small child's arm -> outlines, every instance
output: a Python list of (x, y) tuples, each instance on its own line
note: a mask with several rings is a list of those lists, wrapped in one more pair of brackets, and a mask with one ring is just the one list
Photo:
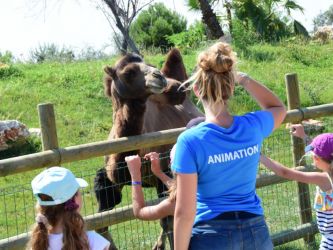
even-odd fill
[(159, 154), (155, 152), (151, 152), (147, 154), (146, 154), (144, 158), (149, 159), (151, 162), (151, 169), (154, 175), (162, 181), (164, 185), (166, 185), (169, 189), (170, 187), (170, 183), (172, 180), (172, 178), (171, 178), (164, 173), (161, 169), (160, 163)]
[(264, 166), (273, 171), (277, 175), (290, 180), (294, 180), (299, 182), (311, 184), (315, 184), (323, 188), (323, 184), (327, 183), (328, 179), (326, 174), (317, 172), (304, 172), (293, 169), (286, 167), (280, 163), (269, 158), (264, 155), (260, 155), (260, 161)]
[(173, 215), (175, 203), (167, 199), (163, 201), (156, 205), (150, 206), (146, 206), (143, 192), (141, 182), (141, 159), (138, 155), (129, 156), (125, 157), (129, 171), (131, 175), (132, 185), (132, 198), (133, 212), (135, 217), (139, 219), (146, 220), (153, 220), (163, 218), (169, 215)]
[(125, 157), (125, 158), (131, 177), (132, 185), (132, 196), (133, 212), (135, 217), (139, 217), (140, 216), (140, 212), (141, 210), (145, 205), (144, 195), (142, 189), (141, 168), (141, 159), (139, 155), (134, 155)]

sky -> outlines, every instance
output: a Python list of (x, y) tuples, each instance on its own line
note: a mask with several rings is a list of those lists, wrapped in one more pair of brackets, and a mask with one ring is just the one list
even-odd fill
[[(77, 51), (88, 47), (92, 47), (97, 50), (102, 49), (109, 53), (113, 53), (113, 47), (110, 46), (113, 32), (108, 22), (100, 10), (96, 8), (96, 0), (0, 0), (0, 52), (10, 51), (19, 59), (27, 59), (30, 50), (36, 48), (40, 45), (53, 43), (61, 47), (71, 48)], [(333, 2), (332, 0), (298, 0), (297, 2), (304, 7), (304, 15), (300, 12), (291, 14), (294, 18), (302, 23), (308, 30), (312, 30), (312, 21), (314, 17), (328, 9)], [(189, 11), (184, 2), (186, 0), (157, 0), (164, 3), (169, 8), (176, 11), (187, 18), (189, 24), (201, 19), (201, 14)]]

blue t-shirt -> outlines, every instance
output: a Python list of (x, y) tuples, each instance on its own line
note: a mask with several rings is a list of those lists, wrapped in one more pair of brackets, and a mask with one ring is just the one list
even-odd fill
[(183, 132), (178, 138), (175, 156), (172, 164), (172, 168), (176, 173), (189, 174), (195, 173), (198, 175), (197, 198), (197, 206), (195, 223), (202, 221), (209, 220), (217, 216), (221, 213), (229, 211), (245, 211), (256, 214), (262, 215), (263, 211), (260, 199), (256, 194), (255, 185), (262, 141), (265, 137), (269, 136), (273, 129), (274, 125), (274, 119), (271, 112), (267, 111), (258, 111), (245, 114), (242, 116), (234, 116), (233, 124), (228, 128), (224, 128), (212, 123), (203, 122), (196, 126)]

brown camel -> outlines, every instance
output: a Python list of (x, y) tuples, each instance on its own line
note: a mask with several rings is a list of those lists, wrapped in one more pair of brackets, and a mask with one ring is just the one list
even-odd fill
[[(118, 61), (114, 67), (105, 66), (105, 92), (107, 96), (111, 98), (113, 109), (113, 125), (108, 139), (113, 139), (128, 136), (132, 136), (157, 131), (186, 126), (187, 122), (195, 117), (203, 115), (190, 100), (188, 91), (186, 92), (180, 86), (181, 82), (187, 79), (187, 76), (181, 55), (177, 49), (172, 49), (168, 54), (164, 65), (161, 72), (155, 68), (144, 63), (142, 58), (135, 54), (127, 54)], [(129, 184), (131, 179), (129, 172), (124, 162), (126, 156), (139, 153), (141, 155), (151, 151), (162, 152), (168, 152), (172, 145), (165, 145), (153, 148), (115, 154), (106, 157), (106, 168), (98, 171), (95, 180), (95, 191), (99, 206), (99, 211), (103, 211), (112, 209), (121, 202), (121, 191), (124, 185)], [(165, 190), (164, 185), (156, 178), (151, 174), (149, 166), (143, 168), (143, 187), (156, 187), (158, 193), (160, 198)], [(153, 249), (164, 249), (166, 236), (167, 234), (172, 250), (172, 220), (161, 220), (163, 231)], [(106, 228), (99, 230), (103, 235), (111, 239)], [(166, 161), (162, 161), (162, 165), (165, 171), (167, 171), (168, 165)], [(114, 245), (111, 249), (116, 249)]]

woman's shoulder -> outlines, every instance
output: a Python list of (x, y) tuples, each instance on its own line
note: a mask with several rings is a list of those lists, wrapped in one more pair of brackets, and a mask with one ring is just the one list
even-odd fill
[(257, 118), (261, 119), (259, 118), (270, 119), (274, 119), (272, 113), (272, 112), (265, 110), (255, 110), (257, 111), (253, 111), (246, 113), (245, 114), (240, 116), (241, 117), (250, 117)]
[(109, 247), (110, 244), (111, 243), (99, 234), (94, 231), (86, 231), (89, 243), (91, 250), (102, 250)]
[(265, 137), (269, 135), (273, 130), (274, 126), (274, 118), (272, 112), (264, 110), (259, 110), (261, 111), (255, 111), (247, 113), (241, 116), (240, 117), (239, 122), (240, 120), (240, 124), (246, 125), (250, 124), (252, 128), (259, 128), (265, 135)]

